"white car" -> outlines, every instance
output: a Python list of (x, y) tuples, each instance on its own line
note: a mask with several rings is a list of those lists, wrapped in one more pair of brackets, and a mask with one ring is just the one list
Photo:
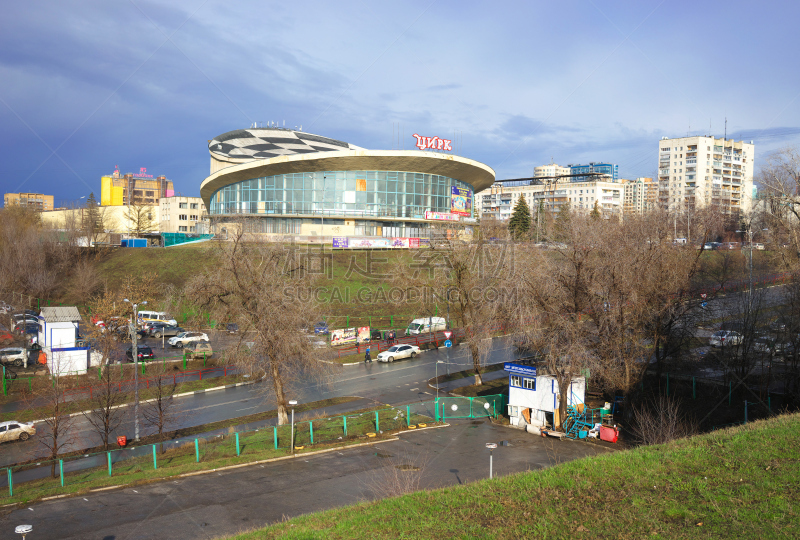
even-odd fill
[(743, 337), (742, 335), (735, 331), (729, 330), (719, 330), (712, 335), (709, 340), (709, 345), (712, 347), (718, 347), (737, 345), (741, 344)]
[(26, 423), (14, 421), (6, 421), (4, 422), (0, 422), (0, 442), (3, 442), (15, 440), (25, 441), (35, 434), (36, 430), (33, 423)]
[(24, 348), (20, 347), (8, 347), (6, 348), (0, 349), (0, 364), (12, 364), (16, 367), (22, 367), (25, 361), (25, 356), (26, 352)]
[(398, 345), (394, 345), (389, 349), (378, 354), (377, 360), (383, 362), (392, 362), (397, 359), (409, 358), (413, 358), (420, 353), (420, 347), (413, 345), (402, 344)]
[(192, 342), (199, 341), (209, 341), (208, 337), (205, 333), (199, 332), (193, 332), (187, 331), (179, 334), (170, 338), (167, 342), (173, 347), (182, 347), (187, 344)]

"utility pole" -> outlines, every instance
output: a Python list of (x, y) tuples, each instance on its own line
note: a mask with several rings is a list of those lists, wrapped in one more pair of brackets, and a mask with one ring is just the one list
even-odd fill
[[(129, 330), (132, 335), (132, 356), (134, 363), (135, 397), (134, 410), (134, 428), (135, 426), (134, 440), (139, 442), (139, 395), (138, 372), (138, 333), (137, 329), (138, 313), (138, 303), (132, 303), (126, 297), (123, 301), (130, 303), (133, 309), (133, 318), (129, 326)], [(147, 300), (140, 303), (143, 305), (147, 304)]]

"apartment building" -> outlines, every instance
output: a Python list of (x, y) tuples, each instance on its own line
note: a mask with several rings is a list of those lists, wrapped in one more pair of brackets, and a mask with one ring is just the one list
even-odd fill
[(49, 211), (54, 209), (54, 197), (51, 195), (47, 195), (36, 193), (4, 193), (4, 206), (7, 207), (14, 205), (26, 206), (41, 211)]
[(710, 136), (696, 136), (680, 138), (662, 138), (659, 142), (658, 181), (658, 203), (660, 207), (672, 211), (681, 212), (708, 207), (715, 207), (727, 214), (749, 211), (753, 197), (753, 177), (755, 153), (753, 142), (748, 143)]
[(157, 206), (161, 198), (174, 196), (174, 189), (173, 182), (168, 180), (165, 176), (155, 176), (147, 173), (146, 168), (141, 168), (139, 173), (133, 173), (121, 174), (119, 170), (115, 170), (112, 175), (101, 177), (101, 206), (107, 206), (134, 205)]
[(201, 197), (190, 197), (174, 196), (159, 199), (160, 213), (159, 231), (169, 233), (206, 233), (209, 226), (209, 219), (205, 206)]
[(657, 208), (658, 200), (658, 182), (649, 177), (641, 177), (633, 180), (623, 180), (624, 192), (623, 215), (629, 215), (636, 214), (640, 215)]
[(538, 185), (516, 186), (511, 187), (496, 184), (476, 195), (476, 212), (482, 217), (491, 217), (501, 220), (509, 220), (519, 197), (523, 195), (532, 211), (543, 203), (546, 210), (557, 211), (568, 203), (572, 212), (590, 213), (596, 202), (604, 216), (619, 215), (623, 212), (624, 193), (625, 185), (618, 182), (603, 181), (587, 182), (564, 182), (544, 182)]

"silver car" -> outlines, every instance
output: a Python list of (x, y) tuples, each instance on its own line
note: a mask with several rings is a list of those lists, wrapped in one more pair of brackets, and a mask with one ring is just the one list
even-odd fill
[(722, 347), (742, 344), (743, 336), (737, 332), (732, 330), (719, 330), (712, 335), (709, 340), (709, 345), (712, 347)]
[(25, 361), (26, 355), (25, 349), (21, 347), (9, 347), (0, 349), (0, 364), (14, 365), (16, 367), (22, 367)]
[(414, 358), (420, 351), (419, 347), (414, 345), (400, 344), (402, 345), (395, 345), (389, 348), (389, 349), (378, 354), (377, 360), (383, 362), (392, 362), (397, 359), (410, 358)]
[(25, 441), (37, 433), (33, 423), (27, 423), (15, 421), (8, 421), (4, 422), (0, 422), (0, 442), (5, 442), (15, 440)]

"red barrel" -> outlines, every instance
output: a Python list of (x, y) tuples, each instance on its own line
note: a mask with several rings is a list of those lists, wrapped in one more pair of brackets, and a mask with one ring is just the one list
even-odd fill
[(117, 438), (117, 442), (120, 447), (125, 447), (127, 444), (127, 437), (123, 435), (124, 436), (118, 436)]
[(600, 426), (600, 439), (608, 442), (615, 443), (617, 442), (619, 430), (615, 428), (606, 426)]

